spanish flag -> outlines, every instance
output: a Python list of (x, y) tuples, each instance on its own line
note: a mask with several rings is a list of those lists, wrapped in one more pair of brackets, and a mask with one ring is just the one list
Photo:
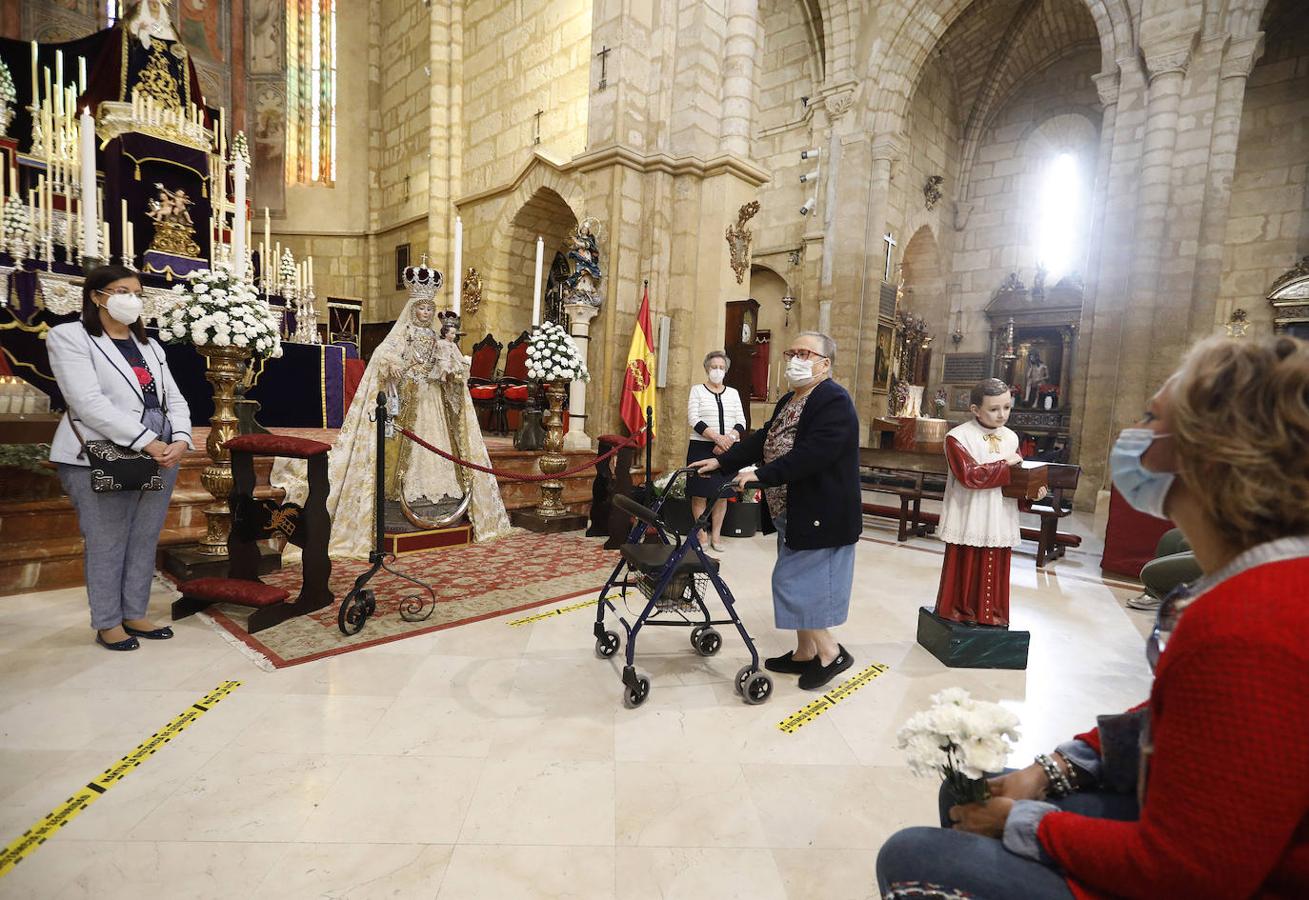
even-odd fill
[[(645, 413), (647, 406), (654, 410), (656, 393), (654, 373), (655, 363), (647, 281), (630, 346), (624, 378), (620, 410), (620, 415), (631, 435), (637, 435), (644, 426), (648, 426), (647, 434), (654, 434), (653, 414), (651, 421), (647, 423)], [(646, 434), (641, 433), (638, 446), (645, 446)]]

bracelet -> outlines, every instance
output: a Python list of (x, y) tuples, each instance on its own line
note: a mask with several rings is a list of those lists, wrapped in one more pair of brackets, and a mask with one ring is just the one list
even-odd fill
[(1035, 757), (1035, 761), (1045, 772), (1049, 781), (1048, 794), (1057, 798), (1068, 796), (1074, 790), (1071, 782), (1051, 756), (1047, 754), (1040, 754)]

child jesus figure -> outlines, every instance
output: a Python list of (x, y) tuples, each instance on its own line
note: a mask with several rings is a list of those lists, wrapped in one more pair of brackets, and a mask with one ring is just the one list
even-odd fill
[(1005, 426), (1013, 405), (1010, 388), (1001, 379), (989, 378), (973, 386), (970, 396), (972, 419), (952, 429), (946, 436), (945, 447), (949, 470), (937, 536), (947, 544), (935, 611), (937, 616), (962, 623), (1006, 627), (1009, 623), (1009, 588), (1011, 553), (1020, 540), (1019, 501), (1002, 496), (1001, 488), (1010, 483), (1010, 466), (1021, 463), (1017, 435)]

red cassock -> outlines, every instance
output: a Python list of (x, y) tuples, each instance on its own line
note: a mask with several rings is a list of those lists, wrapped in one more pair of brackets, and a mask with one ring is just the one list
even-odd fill
[[(958, 622), (1007, 627), (1009, 623), (1009, 579), (1012, 547), (977, 547), (947, 543), (935, 611), (938, 616)], [(957, 440), (946, 438), (946, 453), (949, 466), (960, 487), (973, 490), (996, 489), (1008, 484), (1010, 479), (1009, 464), (1003, 460), (980, 465)]]

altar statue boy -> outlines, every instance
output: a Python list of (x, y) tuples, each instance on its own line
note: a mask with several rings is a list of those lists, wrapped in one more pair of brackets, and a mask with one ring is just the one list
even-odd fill
[(1000, 380), (992, 377), (973, 386), (970, 396), (972, 419), (950, 430), (944, 444), (949, 468), (938, 535), (947, 545), (935, 611), (937, 616), (962, 623), (1006, 627), (1009, 623), (1009, 580), (1012, 548), (1020, 543), (1019, 500), (1003, 497), (1001, 488), (1010, 483), (1010, 466), (1021, 463), (1017, 435), (1005, 426), (1013, 405), (1010, 387)]

